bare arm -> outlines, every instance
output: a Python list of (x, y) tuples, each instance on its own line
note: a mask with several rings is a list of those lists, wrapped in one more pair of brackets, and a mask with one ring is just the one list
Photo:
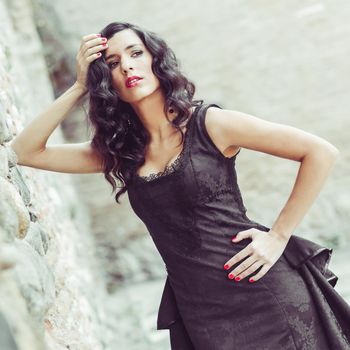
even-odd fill
[(17, 154), (19, 162), (19, 164), (28, 165), (22, 163), (30, 159), (33, 154), (45, 150), (46, 144), (49, 137), (56, 128), (65, 118), (78, 101), (85, 93), (84, 88), (76, 84), (75, 84), (52, 103), (49, 107), (30, 122), (12, 141), (11, 146)]
[(83, 38), (77, 58), (77, 81), (63, 94), (58, 98), (43, 112), (36, 117), (10, 142), (10, 146), (16, 154), (18, 159), (18, 164), (52, 171), (70, 173), (83, 173), (102, 172), (102, 160), (95, 150), (92, 149), (90, 141), (82, 143), (53, 145), (46, 145), (50, 136), (59, 124), (64, 120), (80, 98), (86, 94), (86, 75), (89, 64), (94, 60), (99, 57), (98, 51), (106, 48), (101, 45), (102, 39), (93, 33)]
[(207, 113), (205, 122), (208, 133), (219, 148), (224, 150), (231, 146), (238, 146), (301, 162), (293, 189), (285, 205), (278, 216), (271, 229), (277, 232), (287, 239), (292, 235), (293, 231), (305, 215), (318, 195), (332, 168), (339, 152), (337, 148), (327, 141), (317, 136), (291, 126), (271, 122), (240, 112), (220, 109), (215, 107), (209, 107)]

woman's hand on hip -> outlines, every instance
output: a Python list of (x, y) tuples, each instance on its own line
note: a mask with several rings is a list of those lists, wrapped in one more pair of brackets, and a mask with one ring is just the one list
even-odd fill
[(242, 263), (235, 267), (227, 276), (231, 279), (235, 278), (236, 281), (239, 281), (251, 274), (261, 267), (260, 271), (249, 279), (250, 282), (255, 282), (265, 275), (280, 257), (285, 249), (289, 239), (272, 230), (268, 231), (269, 232), (259, 230), (255, 228), (252, 228), (247, 230), (241, 231), (232, 239), (232, 242), (236, 243), (244, 239), (251, 238), (252, 242), (226, 262), (223, 268), (227, 270), (240, 261), (245, 259)]
[(77, 79), (76, 84), (83, 88), (86, 92), (87, 88), (86, 84), (87, 74), (88, 68), (91, 62), (102, 56), (100, 51), (106, 49), (108, 46), (107, 42), (107, 38), (101, 37), (101, 34), (90, 34), (82, 37), (80, 47), (78, 52), (76, 56), (77, 64)]

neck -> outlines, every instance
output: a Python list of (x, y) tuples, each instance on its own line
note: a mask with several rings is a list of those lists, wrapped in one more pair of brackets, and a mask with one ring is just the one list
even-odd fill
[[(168, 121), (164, 112), (165, 101), (165, 97), (161, 89), (157, 89), (155, 92), (143, 99), (135, 103), (131, 103), (132, 107), (142, 123), (147, 130), (150, 136), (150, 142), (155, 143), (160, 143), (166, 140), (173, 134), (174, 130), (173, 126)], [(175, 113), (168, 113), (168, 117), (170, 121), (176, 116)]]

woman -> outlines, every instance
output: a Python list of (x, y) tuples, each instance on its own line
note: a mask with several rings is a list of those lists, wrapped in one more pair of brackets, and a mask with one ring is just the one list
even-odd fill
[[(65, 173), (83, 173), (102, 172), (115, 191), (117, 181), (121, 184), (115, 198), (127, 191), (132, 208), (146, 225), (165, 263), (168, 274), (159, 310), (157, 329), (169, 328), (172, 349), (220, 350), (281, 349), (349, 349), (350, 329), (350, 308), (333, 288), (338, 278), (327, 269), (332, 250), (292, 234), (320, 191), (337, 158), (338, 150), (326, 140), (293, 127), (266, 121), (238, 111), (225, 110), (216, 105), (193, 100), (195, 86), (180, 71), (174, 54), (164, 41), (155, 34), (128, 23), (111, 23), (98, 34), (87, 35), (83, 38), (77, 58), (77, 79), (75, 84), (52, 104), (50, 108), (31, 122), (11, 143), (21, 165)], [(238, 185), (234, 166), (236, 157), (242, 147), (301, 162), (297, 178), (290, 197), (271, 228), (248, 219)], [(94, 128), (93, 140), (80, 144), (46, 145), (47, 139), (81, 97), (88, 92), (90, 98), (89, 118)]]

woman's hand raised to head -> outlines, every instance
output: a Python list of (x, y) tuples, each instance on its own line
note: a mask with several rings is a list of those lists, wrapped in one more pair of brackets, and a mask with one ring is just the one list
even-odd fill
[(86, 81), (88, 68), (91, 62), (102, 56), (100, 51), (108, 48), (107, 39), (103, 37), (99, 34), (89, 34), (82, 38), (80, 47), (78, 52), (76, 56), (77, 64), (77, 76), (76, 85), (80, 86), (86, 93), (87, 90)]

